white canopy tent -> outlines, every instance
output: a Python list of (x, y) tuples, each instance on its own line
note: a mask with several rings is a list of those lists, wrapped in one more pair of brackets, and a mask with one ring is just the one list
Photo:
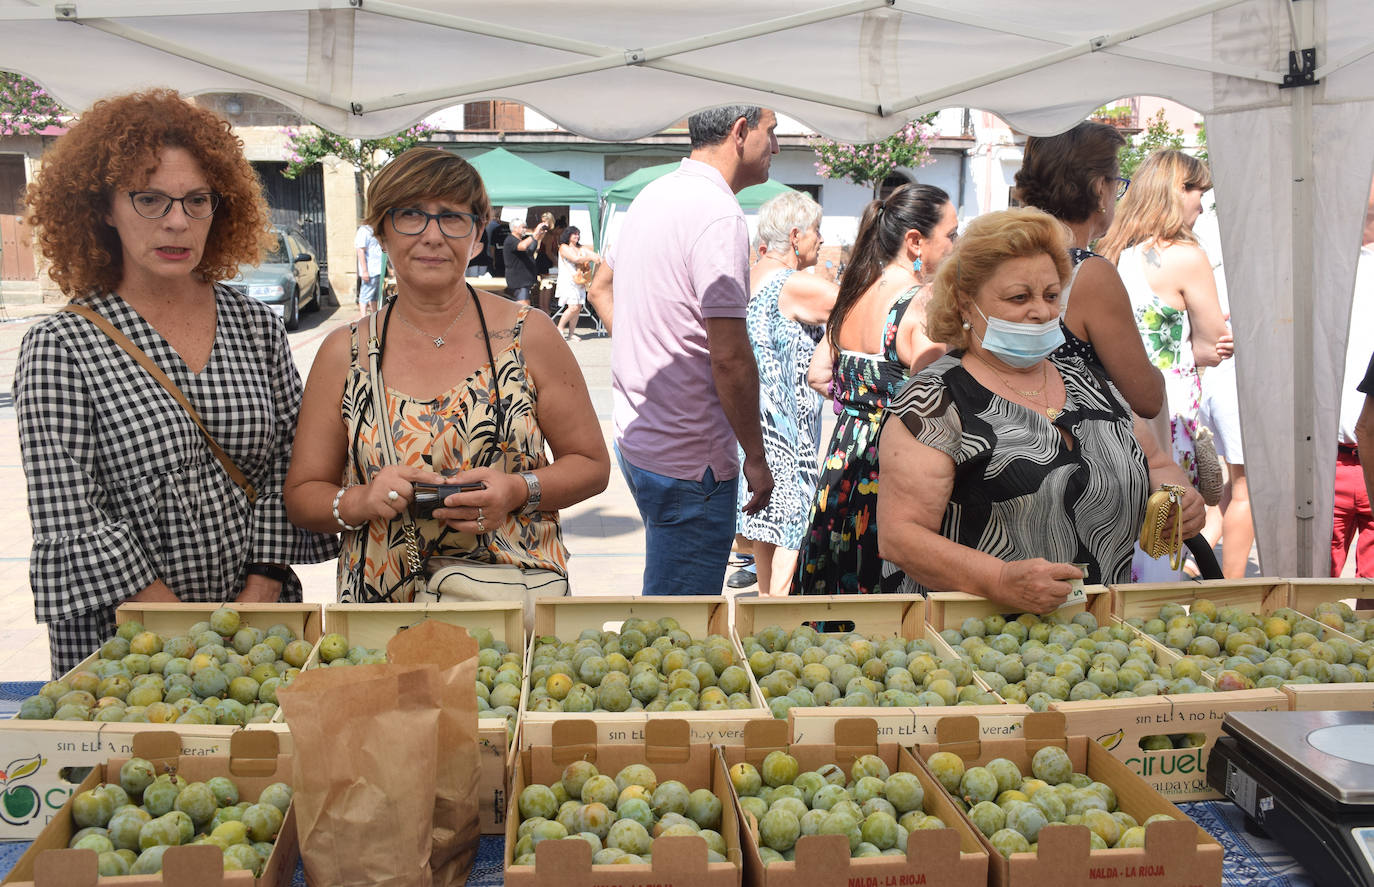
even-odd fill
[(1022, 131), (1047, 135), (1067, 128), (1105, 101), (1141, 93), (1171, 98), (1206, 114), (1236, 339), (1247, 465), (1264, 568), (1270, 575), (1323, 575), (1327, 573), (1337, 412), (1357, 249), (1374, 154), (1374, 2), (1363, 0), (1103, 0), (1086, 6), (1079, 0), (752, 0), (671, 0), (648, 7), (623, 0), (584, 0), (570, 16), (539, 0), (477, 4), (445, 0), (83, 0), (70, 2), (0, 1), (0, 68), (30, 75), (68, 106), (82, 108), (100, 96), (158, 84), (189, 92), (243, 92), (271, 97), (330, 129), (362, 137), (394, 132), (445, 106), (489, 97), (523, 102), (575, 133), (606, 139), (648, 135), (702, 107), (731, 102), (766, 104), (838, 139), (866, 141), (889, 134), (914, 115), (955, 105), (991, 110)]

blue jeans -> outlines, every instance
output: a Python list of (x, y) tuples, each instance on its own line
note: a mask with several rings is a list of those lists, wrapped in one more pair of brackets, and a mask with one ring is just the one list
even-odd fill
[(639, 510), (645, 527), (645, 564), (642, 594), (647, 595), (720, 595), (735, 531), (738, 477), (718, 482), (708, 467), (701, 481), (681, 480), (664, 476), (636, 467), (627, 461), (616, 446), (615, 451), (623, 475)]

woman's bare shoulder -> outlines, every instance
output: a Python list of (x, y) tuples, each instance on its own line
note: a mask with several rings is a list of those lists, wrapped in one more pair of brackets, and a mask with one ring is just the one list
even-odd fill
[(1205, 269), (1210, 272), (1212, 266), (1210, 259), (1201, 245), (1196, 243), (1174, 242), (1152, 247), (1151, 251), (1158, 256), (1160, 265), (1164, 270), (1190, 273)]

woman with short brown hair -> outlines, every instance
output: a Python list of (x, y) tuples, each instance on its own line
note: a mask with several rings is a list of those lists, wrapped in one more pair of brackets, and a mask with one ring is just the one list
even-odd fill
[[(466, 265), (481, 247), (480, 232), (490, 204), (478, 172), (459, 155), (433, 148), (412, 148), (384, 167), (369, 186), (367, 221), (373, 225), (397, 279), (397, 296), (366, 321), (330, 333), (317, 355), (308, 380), (286, 496), (291, 517), (303, 527), (344, 532), (338, 575), (340, 600), (357, 602), (408, 601), (420, 587), (416, 564), (437, 555), (567, 576), (567, 556), (557, 512), (606, 488), (610, 459), (583, 377), (568, 345), (545, 314), (473, 288), (465, 280)], [(410, 520), (406, 516), (421, 484), (472, 485), (450, 493)], [(374, 360), (384, 383), (370, 370)]]

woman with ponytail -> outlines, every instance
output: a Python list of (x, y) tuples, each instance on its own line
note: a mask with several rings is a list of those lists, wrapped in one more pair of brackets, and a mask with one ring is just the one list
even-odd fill
[(839, 415), (829, 447), (823, 453), (819, 483), (799, 556), (794, 594), (877, 593), (883, 565), (877, 550), (876, 506), (878, 483), (878, 440), (887, 404), (911, 375), (943, 354), (944, 347), (929, 340), (924, 327), (924, 286), (953, 247), (957, 229), (956, 211), (945, 191), (929, 185), (906, 185), (866, 206), (829, 322), (828, 341), (832, 364), (831, 389)]

